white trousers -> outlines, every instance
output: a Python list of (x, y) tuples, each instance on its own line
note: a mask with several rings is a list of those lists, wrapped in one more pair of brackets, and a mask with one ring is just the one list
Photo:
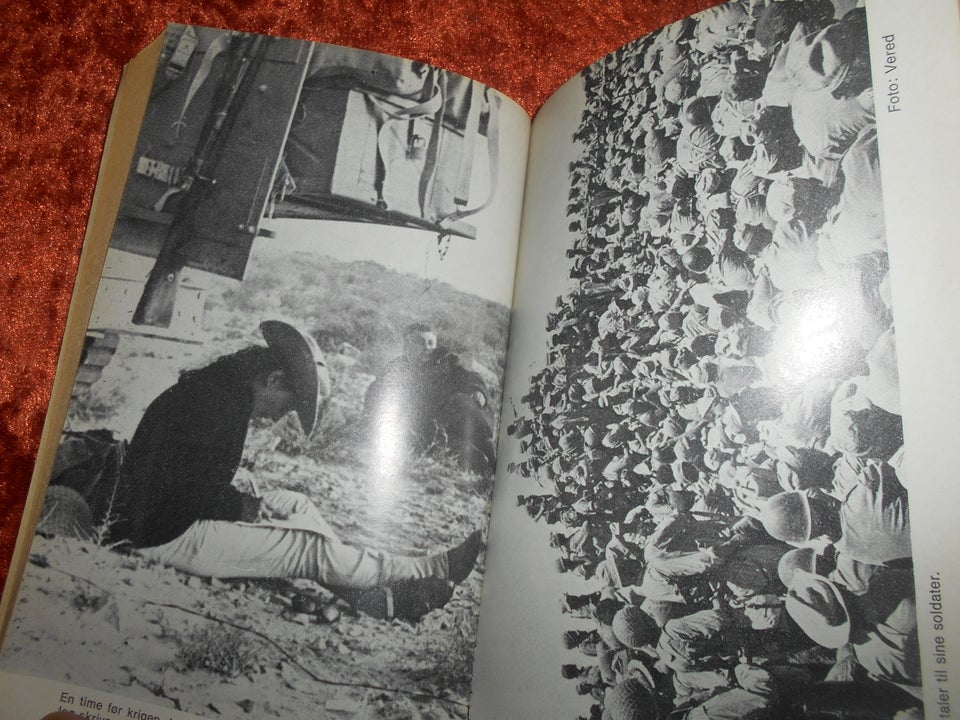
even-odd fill
[(411, 579), (448, 577), (448, 561), (445, 553), (426, 556), (408, 556), (351, 546), (342, 542), (314, 504), (305, 495), (290, 491), (273, 491), (263, 494), (263, 509), (271, 516), (269, 521), (250, 523), (205, 520), (195, 522), (181, 535), (168, 543), (138, 551), (145, 557), (194, 575), (218, 578), (306, 578), (333, 589), (365, 589)]

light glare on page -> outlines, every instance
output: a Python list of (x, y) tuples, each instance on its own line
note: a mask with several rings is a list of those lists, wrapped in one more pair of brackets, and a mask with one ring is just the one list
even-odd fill
[[(392, 397), (386, 400), (377, 416), (373, 429), (373, 441), (372, 446), (375, 450), (373, 465), (378, 480), (377, 487), (386, 492), (387, 485), (386, 480), (400, 476), (402, 468), (404, 452), (404, 445), (401, 434), (397, 432), (397, 428), (403, 427), (402, 414), (398, 398)], [(381, 498), (382, 502), (389, 499)]]
[(841, 325), (841, 308), (845, 307), (842, 294), (824, 293), (811, 298), (797, 313), (792, 323), (783, 327), (781, 332), (777, 335), (775, 348), (772, 355), (772, 367), (779, 381), (791, 386), (799, 386), (812, 377), (826, 372), (836, 359), (842, 347), (844, 336)]

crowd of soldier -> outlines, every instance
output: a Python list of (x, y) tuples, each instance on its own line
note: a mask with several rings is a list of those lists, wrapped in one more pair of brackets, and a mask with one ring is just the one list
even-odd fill
[(546, 320), (550, 339), (546, 366), (532, 378), (522, 412), (508, 428), (524, 454), (512, 471), (541, 480), (548, 492), (517, 498), (533, 518), (552, 524), (559, 571), (583, 576), (591, 591), (563, 598), (564, 612), (592, 627), (565, 633), (565, 646), (584, 652), (583, 663), (564, 664), (562, 670), (592, 702), (590, 718), (790, 718), (861, 707), (878, 718), (921, 717), (919, 656), (901, 421), (865, 10), (829, 0), (757, 0), (722, 5), (625, 47), (584, 72), (586, 107), (574, 139), (584, 148), (570, 168), (571, 287)]

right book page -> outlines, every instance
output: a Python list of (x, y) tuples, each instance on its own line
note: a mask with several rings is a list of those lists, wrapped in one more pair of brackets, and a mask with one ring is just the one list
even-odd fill
[(948, 209), (955, 202), (958, 149), (951, 139), (960, 87), (960, 29), (953, 1), (906, 6), (903, 2), (786, 1), (724, 4), (638, 40), (586, 69), (549, 100), (534, 123), (505, 395), (500, 454), (471, 709), (472, 718), (953, 718), (958, 572), (950, 558), (958, 543), (951, 483), (952, 415), (960, 384), (953, 367), (960, 334), (948, 308), (959, 283)]

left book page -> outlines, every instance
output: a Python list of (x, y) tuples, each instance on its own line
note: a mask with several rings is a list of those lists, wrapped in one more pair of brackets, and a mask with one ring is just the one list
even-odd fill
[(490, 87), (421, 63), (348, 48), (174, 24), (127, 68), (118, 94), (40, 456), (2, 610), (4, 631), (0, 675), (5, 719), (30, 720), (63, 708), (90, 718), (467, 717), (530, 120), (521, 108)]

